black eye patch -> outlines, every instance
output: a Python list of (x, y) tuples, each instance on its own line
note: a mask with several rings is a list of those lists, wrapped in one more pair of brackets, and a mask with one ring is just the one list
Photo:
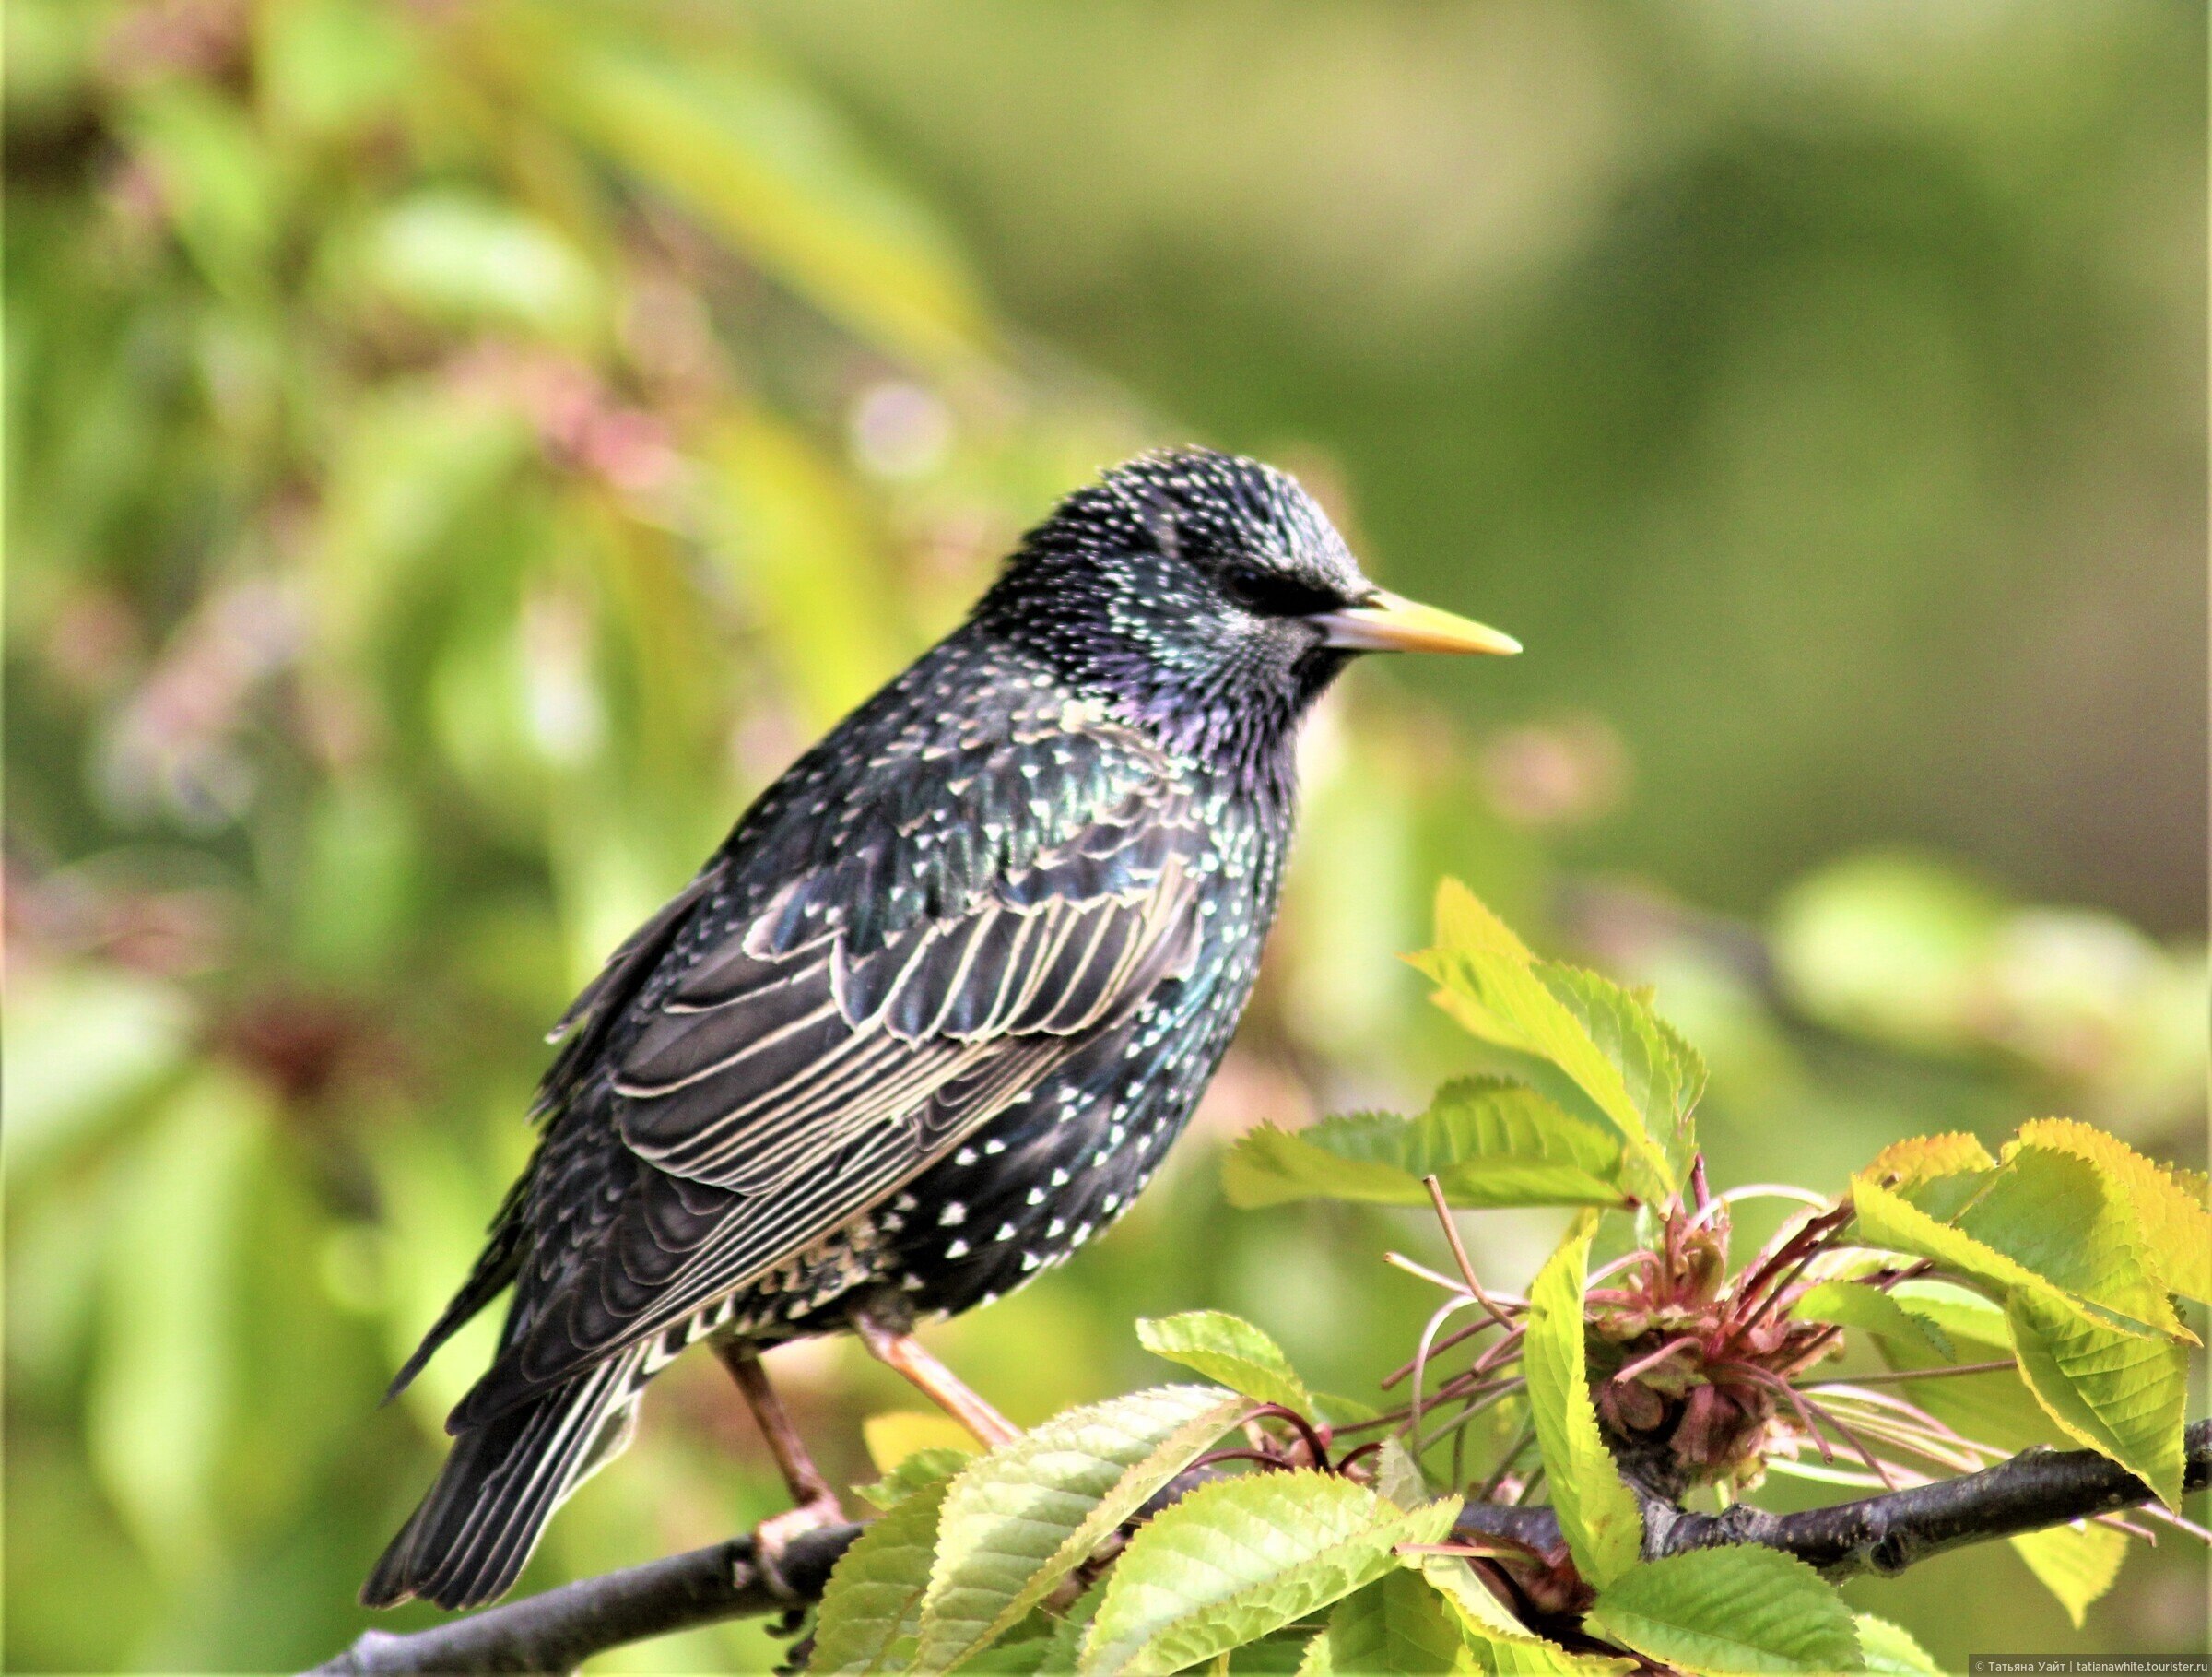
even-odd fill
[(1254, 615), (1271, 617), (1304, 616), (1337, 608), (1344, 603), (1333, 591), (1286, 573), (1248, 567), (1233, 567), (1219, 573), (1219, 585), (1235, 605)]

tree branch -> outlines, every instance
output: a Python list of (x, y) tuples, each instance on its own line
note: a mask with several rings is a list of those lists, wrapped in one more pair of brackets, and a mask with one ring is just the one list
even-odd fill
[[(1838, 1578), (1864, 1572), (1889, 1575), (1947, 1550), (2038, 1529), (2148, 1502), (2153, 1494), (2142, 1481), (2097, 1452), (2032, 1449), (1982, 1471), (1854, 1501), (1779, 1515), (1741, 1504), (1717, 1516), (1684, 1511), (1656, 1498), (1641, 1497), (1646, 1528), (1644, 1553), (1647, 1559), (1733, 1543), (1754, 1542), (1783, 1550)], [(1561, 1542), (1550, 1508), (1475, 1505), (1463, 1511), (1456, 1529), (1465, 1535), (1505, 1538), (1548, 1553)], [(2212, 1422), (2200, 1421), (2186, 1428), (2184, 1487), (2200, 1491), (2212, 1476)]]
[[(315, 1669), (310, 1677), (405, 1677), (426, 1672), (564, 1672), (606, 1649), (710, 1623), (786, 1611), (818, 1600), (833, 1565), (862, 1528), (842, 1524), (806, 1532), (791, 1541), (777, 1570), (764, 1568), (746, 1537), (557, 1588), (410, 1635), (369, 1630), (346, 1652)], [(1645, 1500), (1646, 1558), (1734, 1543), (1758, 1542), (1793, 1553), (1837, 1578), (1865, 1571), (1889, 1575), (1945, 1551), (2143, 1504), (2153, 1494), (2141, 1481), (2096, 1452), (2037, 1449), (1979, 1472), (1860, 1500), (1780, 1516), (1741, 1505), (1717, 1516), (1686, 1512), (1656, 1500)], [(1478, 1504), (1463, 1510), (1456, 1528), (1462, 1535), (1500, 1537), (1552, 1553), (1561, 1544), (1551, 1509)], [(2185, 1488), (2202, 1490), (2212, 1477), (2212, 1422), (2199, 1421), (2185, 1430)], [(1163, 1505), (1213, 1473), (1182, 1475), (1147, 1508)]]
[(748, 1536), (613, 1572), (481, 1611), (419, 1632), (401, 1634), (369, 1629), (345, 1652), (314, 1669), (308, 1677), (394, 1677), (429, 1672), (566, 1672), (606, 1649), (708, 1624), (789, 1611), (819, 1600), (834, 1564), (863, 1529), (848, 1523), (803, 1532), (788, 1544), (776, 1568), (764, 1566)]

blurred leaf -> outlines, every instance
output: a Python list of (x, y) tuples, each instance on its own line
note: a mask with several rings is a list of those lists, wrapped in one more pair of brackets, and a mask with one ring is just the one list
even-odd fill
[(1584, 1342), (1583, 1286), (1596, 1212), (1583, 1211), (1564, 1243), (1546, 1263), (1532, 1286), (1523, 1358), (1534, 1425), (1562, 1533), (1583, 1577), (1601, 1588), (1636, 1564), (1642, 1539), (1642, 1522), (1637, 1506), (1601, 1435), (1589, 1388)]
[[(1662, 1199), (1675, 1187), (1675, 1170), (1653, 1135), (1673, 1136), (1682, 1114), (1675, 1103), (1686, 1088), (1684, 1069), (1673, 1063), (1668, 1047), (1642, 1004), (1595, 976), (1536, 963), (1516, 937), (1457, 881), (1447, 880), (1438, 889), (1437, 947), (1408, 958), (1440, 987), (1437, 1002), (1472, 1034), (1506, 1048), (1542, 1057), (1562, 1069), (1614, 1123), (1648, 1178), (1644, 1198)], [(1592, 1033), (1594, 1020), (1605, 1045)]]
[(1396, 1568), (1395, 1544), (1440, 1541), (1458, 1511), (1456, 1499), (1403, 1514), (1372, 1493), (1335, 1475), (1299, 1470), (1254, 1474), (1205, 1484), (1158, 1515), (1138, 1531), (1115, 1565), (1084, 1648), (1081, 1671), (1126, 1673), (1131, 1677), (1178, 1671), (1284, 1627)]
[(237, 302), (252, 302), (265, 292), (277, 230), (280, 188), (275, 156), (238, 104), (198, 82), (170, 78), (144, 91), (129, 113), (129, 135), (159, 179), (179, 239), (213, 285)]
[(919, 1489), (868, 1526), (837, 1561), (817, 1614), (814, 1648), (806, 1670), (816, 1674), (859, 1673), (905, 1670), (911, 1665), (922, 1597), (928, 1581), (941, 1509), (949, 1483), (945, 1482)]
[(290, 0), (259, 11), (260, 41), (256, 63), (258, 81), (271, 110), (296, 129), (312, 135), (332, 135), (353, 129), (399, 96), (410, 67), (409, 36), (382, 7), (369, 0)]
[(357, 976), (372, 973), (400, 947), (418, 881), (416, 815), (389, 785), (357, 778), (319, 787), (308, 813), (299, 897), (291, 917), (298, 953), (303, 964), (332, 974)]
[(2011, 1535), (2007, 1540), (2015, 1551), (2061, 1604), (2077, 1630), (2084, 1626), (2087, 1609), (2109, 1591), (2116, 1578), (2128, 1546), (2126, 1533), (2090, 1521)]
[(1586, 1619), (1593, 1629), (1657, 1661), (1696, 1674), (1768, 1673), (1781, 1671), (1829, 1673), (1862, 1670), (1864, 1663), (1853, 1613), (1835, 1588), (1802, 1561), (1759, 1545), (1746, 1545), (1695, 1551), (1634, 1565), (1603, 1587)]
[(173, 1574), (188, 1574), (214, 1558), (223, 1523), (212, 1479), (233, 1393), (235, 1267), (248, 1256), (244, 1215), (271, 1113), (264, 1093), (233, 1074), (212, 1068), (175, 1092), (155, 1120), (116, 1205), (116, 1223), (107, 1247), (99, 1341), (87, 1403), (88, 1438), (101, 1482), (154, 1564)]
[(8, 1172), (18, 1182), (53, 1154), (98, 1133), (98, 1126), (123, 1114), (129, 1103), (179, 1068), (188, 1048), (194, 1016), (182, 995), (169, 985), (112, 967), (86, 964), (16, 971), (8, 992), (6, 1114)]
[(2006, 1304), (2022, 1377), (2054, 1421), (2080, 1442), (2105, 1454), (2140, 1477), (2169, 1507), (2179, 1507), (2183, 1467), (2183, 1430), (2187, 1403), (2188, 1353), (2183, 1345), (2122, 1331), (2091, 1317), (2067, 1301), (2033, 1289), (2014, 1291)]
[[(823, 102), (725, 38), (712, 56), (676, 59), (636, 39), (586, 33), (547, 11), (529, 29), (532, 65), (549, 101), (577, 134), (691, 211), (724, 239), (808, 301), (886, 351), (938, 372), (971, 372), (984, 360), (982, 315), (959, 261), (912, 202), (893, 190), (840, 128)], [(518, 21), (537, 8), (514, 7), (509, 16)]]
[(921, 1623), (921, 1664), (947, 1671), (1012, 1627), (1161, 1486), (1205, 1450), (1248, 1405), (1210, 1387), (1163, 1387), (1066, 1411), (981, 1459), (953, 1481), (946, 1500), (938, 1556), (931, 1571)]
[(1862, 1612), (1853, 1616), (1866, 1671), (1888, 1677), (1943, 1677), (1942, 1670), (1907, 1631), (1890, 1621)]
[(450, 188), (432, 188), (411, 195), (384, 209), (367, 233), (361, 276), (400, 305), (436, 322), (510, 324), (559, 338), (578, 339), (589, 330), (604, 302), (596, 276), (584, 258), (555, 228), (496, 198)]
[(723, 424), (708, 440), (704, 456), (714, 499), (711, 521), (747, 603), (759, 615), (793, 688), (806, 698), (810, 720), (827, 725), (867, 695), (899, 662), (898, 650), (887, 631), (881, 573), (851, 490), (796, 430), (759, 414)]
[(1224, 1161), (1224, 1190), (1232, 1204), (1249, 1208), (1314, 1197), (1419, 1206), (1431, 1204), (1422, 1177), (1435, 1174), (1449, 1203), (1465, 1210), (1528, 1205), (1622, 1205), (1620, 1143), (1594, 1125), (1569, 1116), (1530, 1088), (1494, 1080), (1460, 1080), (1442, 1088), (1428, 1112), (1410, 1121), (1380, 1114), (1333, 1117), (1290, 1135), (1265, 1124), (1244, 1133)]
[(1378, 1494), (1399, 1507), (1414, 1507), (1430, 1499), (1429, 1482), (1412, 1451), (1395, 1437), (1382, 1437), (1373, 1459), (1374, 1472), (1372, 1485)]
[(1153, 1354), (1179, 1364), (1260, 1402), (1277, 1404), (1308, 1417), (1313, 1412), (1313, 1400), (1279, 1347), (1261, 1329), (1237, 1317), (1220, 1311), (1193, 1311), (1164, 1318), (1137, 1318), (1135, 1330), (1141, 1344)]
[(2005, 904), (1989, 890), (1938, 864), (1903, 855), (1876, 855), (1853, 858), (1806, 878), (1791, 889), (1775, 914), (1771, 937), (1781, 977), (1808, 1011), (1821, 1019), (1905, 1043), (1938, 1047), (1955, 1046), (1974, 1008), (1980, 969), (2001, 923)]
[[(390, 383), (355, 410), (329, 464), (325, 510), (319, 526), (320, 550), (308, 573), (314, 612), (335, 661), (347, 665), (387, 650), (381, 644), (398, 606), (463, 514), (496, 492), (528, 455), (533, 441), (521, 415), (501, 400), (427, 379)], [(498, 578), (478, 570), (466, 579), (481, 586)]]

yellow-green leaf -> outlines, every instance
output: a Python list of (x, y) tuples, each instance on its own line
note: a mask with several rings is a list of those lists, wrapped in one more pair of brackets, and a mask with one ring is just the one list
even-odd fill
[(947, 1671), (1011, 1628), (1162, 1484), (1190, 1463), (1248, 1407), (1247, 1399), (1210, 1388), (1172, 1385), (1068, 1411), (975, 1461), (953, 1481), (945, 1504), (939, 1549), (922, 1613), (918, 1661), (923, 1670)]
[(903, 1670), (911, 1664), (923, 1596), (928, 1581), (947, 1483), (941, 1481), (911, 1494), (866, 1528), (836, 1563), (821, 1601), (808, 1671), (827, 1677)]
[(2128, 1540), (2124, 1532), (2107, 1526), (2083, 1522), (2012, 1535), (2007, 1541), (2027, 1565), (2061, 1603), (2077, 1630), (2083, 1626), (2088, 1607), (2110, 1590), (2124, 1560)]
[(2166, 1288), (2198, 1302), (2212, 1303), (2212, 1187), (2204, 1175), (2147, 1159), (2117, 1138), (2074, 1119), (2046, 1118), (2022, 1125), (2013, 1145), (2048, 1148), (2087, 1159), (2102, 1167), (2122, 1185), (2141, 1221), (2150, 1258)]
[(1530, 1292), (1530, 1309), (1523, 1355), (1532, 1416), (1561, 1530), (1583, 1578), (1601, 1587), (1636, 1565), (1642, 1539), (1642, 1523), (1634, 1497), (1602, 1439), (1588, 1384), (1584, 1340), (1583, 1281), (1596, 1213), (1586, 1211), (1538, 1275)]
[(1232, 1203), (1253, 1208), (1302, 1198), (1325, 1198), (1404, 1205), (1430, 1205), (1424, 1176), (1436, 1175), (1449, 1203), (1465, 1210), (1537, 1205), (1624, 1205), (1621, 1141), (1594, 1123), (1570, 1115), (1527, 1086), (1493, 1079), (1467, 1079), (1441, 1089), (1428, 1112), (1410, 1120), (1380, 1114), (1331, 1117), (1293, 1135), (1265, 1126), (1245, 1133), (1224, 1163), (1224, 1188)]
[(1908, 1631), (1891, 1622), (1863, 1612), (1853, 1616), (1866, 1671), (1888, 1677), (1944, 1677), (1940, 1668)]
[(1277, 1344), (1261, 1329), (1233, 1315), (1218, 1311), (1192, 1311), (1163, 1318), (1138, 1318), (1135, 1325), (1138, 1340), (1154, 1354), (1179, 1364), (1258, 1401), (1281, 1405), (1305, 1416), (1312, 1414), (1313, 1399)]
[(1740, 1545), (1688, 1552), (1637, 1565), (1603, 1588), (1586, 1618), (1590, 1628), (1661, 1663), (1711, 1677), (1778, 1672), (1837, 1672), (1863, 1669), (1863, 1659), (1853, 1614), (1837, 1589), (1802, 1561), (1759, 1545)]
[(1433, 999), (1474, 1035), (1509, 1049), (1535, 1056), (1558, 1067), (1619, 1130), (1630, 1151), (1640, 1163), (1648, 1195), (1672, 1192), (1677, 1177), (1621, 1069), (1601, 1047), (1583, 1021), (1547, 984), (1526, 947), (1464, 886), (1449, 879), (1439, 888), (1436, 947), (1407, 958), (1440, 987)]
[(1396, 1544), (1440, 1541), (1458, 1510), (1453, 1499), (1404, 1514), (1365, 1488), (1333, 1474), (1302, 1470), (1253, 1474), (1203, 1485), (1147, 1523), (1116, 1563), (1083, 1651), (1081, 1672), (1140, 1677), (1178, 1671), (1253, 1641), (1329, 1605), (1397, 1567)]
[(1429, 1554), (1418, 1557), (1420, 1576), (1441, 1596), (1458, 1616), (1462, 1633), (1485, 1671), (1498, 1677), (1614, 1677), (1631, 1669), (1635, 1662), (1620, 1658), (1572, 1653), (1523, 1625), (1458, 1556)]
[(2183, 1430), (2187, 1394), (2187, 1351), (2180, 1343), (2125, 1333), (2041, 1291), (2021, 1290), (2012, 1293), (2006, 1305), (2022, 1376), (2046, 1411), (2068, 1434), (2136, 1472), (2169, 1507), (2178, 1507), (2183, 1468)]
[(1993, 1168), (1996, 1162), (1978, 1138), (1967, 1132), (1948, 1132), (1934, 1136), (1914, 1138), (1895, 1142), (1882, 1149), (1859, 1175), (1903, 1190), (1936, 1177)]
[(1878, 1288), (1853, 1281), (1830, 1281), (1818, 1283), (1798, 1297), (1788, 1312), (1795, 1319), (1833, 1324), (1860, 1329), (1877, 1336), (1919, 1342), (1947, 1358), (1955, 1355), (1949, 1339), (1931, 1317), (1914, 1314)]
[(1337, 1604), (1326, 1624), (1327, 1670), (1343, 1677), (1431, 1677), (1453, 1671), (1472, 1658), (1455, 1617), (1417, 1571), (1395, 1567)]

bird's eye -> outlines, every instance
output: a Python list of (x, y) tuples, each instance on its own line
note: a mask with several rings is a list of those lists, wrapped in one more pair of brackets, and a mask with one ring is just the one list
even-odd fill
[(1330, 592), (1283, 572), (1235, 567), (1221, 573), (1220, 585), (1237, 606), (1255, 615), (1272, 617), (1300, 616), (1324, 611), (1341, 604)]

